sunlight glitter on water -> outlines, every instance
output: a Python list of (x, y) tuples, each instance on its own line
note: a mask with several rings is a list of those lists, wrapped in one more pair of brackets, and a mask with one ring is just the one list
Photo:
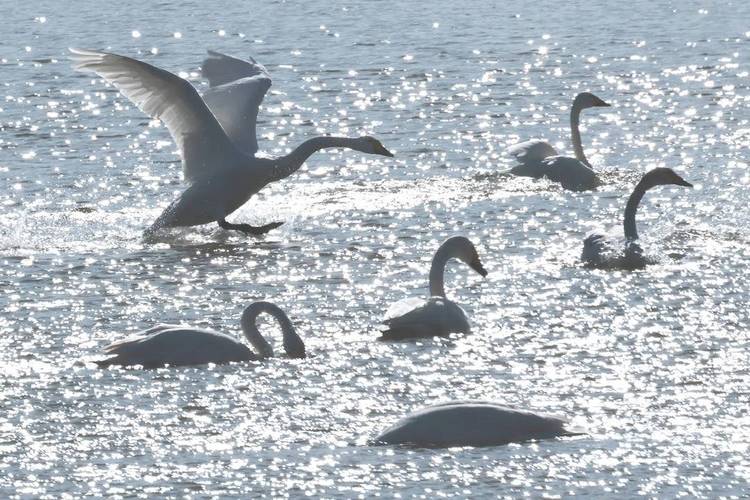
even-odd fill
[[(558, 11), (554, 25), (544, 18), (556, 5), (471, 5), (459, 15), (441, 3), (389, 7), (360, 2), (332, 11), (318, 4), (225, 6), (215, 25), (215, 4), (184, 7), (123, 4), (31, 7), (39, 12), (11, 12), (1, 62), (6, 78), (0, 110), (0, 175), (6, 188), (0, 192), (0, 285), (0, 344), (5, 375), (0, 386), (1, 493), (5, 496), (103, 495), (353, 497), (373, 494), (432, 497), (573, 495), (742, 496), (748, 487), (750, 428), (747, 424), (748, 264), (747, 206), (748, 85), (746, 7), (671, 6), (667, 17), (661, 2)], [(72, 72), (66, 51), (72, 45), (125, 53), (185, 76), (204, 90), (198, 69), (207, 48), (259, 59), (275, 79), (259, 116), (260, 149), (273, 157), (318, 134), (375, 135), (397, 156), (391, 160), (337, 150), (315, 155), (297, 175), (269, 187), (229, 218), (257, 224), (284, 219), (285, 225), (261, 239), (251, 239), (210, 226), (167, 231), (150, 241), (142, 233), (182, 189), (180, 165), (167, 131), (98, 79)], [(239, 316), (247, 303), (266, 297), (286, 309), (306, 343), (310, 358), (175, 369), (98, 371), (92, 364), (105, 344), (157, 322), (182, 322), (240, 335)], [(411, 410), (439, 401), (470, 398), (494, 400), (569, 417), (588, 436), (484, 449), (427, 450), (371, 447), (367, 440)], [(375, 342), (380, 319), (392, 301), (427, 294), (427, 271), (437, 244), (456, 232), (474, 239), (489, 274), (484, 280), (452, 262), (446, 273), (447, 294), (467, 309), (475, 334), (397, 344)], [(570, 155), (568, 116), (573, 95), (589, 89), (613, 105), (603, 111), (586, 111), (582, 120), (584, 148), (606, 184), (592, 193), (570, 193), (549, 182), (498, 175), (513, 164), (504, 149), (516, 142), (540, 136)], [(583, 236), (597, 227), (619, 236), (627, 195), (643, 173), (657, 165), (673, 168), (699, 187), (688, 192), (663, 187), (647, 194), (637, 216), (644, 246), (662, 262), (642, 272), (585, 271), (579, 264)], [(259, 326), (278, 347), (279, 329), (266, 320)], [(579, 30), (580, 17), (601, 21), (595, 30)]]

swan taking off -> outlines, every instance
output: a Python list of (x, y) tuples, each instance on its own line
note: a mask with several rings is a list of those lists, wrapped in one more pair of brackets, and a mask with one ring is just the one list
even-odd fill
[(605, 235), (597, 233), (591, 233), (584, 240), (584, 245), (581, 259), (586, 266), (598, 268), (611, 268), (634, 269), (642, 268), (654, 261), (643, 255), (643, 249), (637, 244), (638, 236), (636, 228), (635, 215), (639, 204), (646, 191), (658, 185), (674, 185), (688, 187), (692, 187), (692, 184), (686, 181), (672, 170), (668, 168), (655, 168), (644, 175), (635, 188), (629, 198), (626, 206), (624, 218), (624, 225), (625, 245), (621, 247)]
[(381, 340), (398, 340), (448, 335), (452, 333), (470, 333), (470, 324), (462, 307), (445, 297), (444, 284), (444, 269), (449, 259), (456, 258), (467, 264), (483, 277), (487, 275), (474, 246), (466, 237), (455, 236), (446, 240), (438, 249), (432, 261), (429, 277), (430, 297), (426, 299), (415, 298), (402, 300), (393, 304), (388, 310), (382, 323), (388, 327), (382, 333)]
[(583, 150), (579, 128), (581, 110), (592, 107), (609, 107), (610, 105), (592, 93), (584, 92), (577, 95), (573, 102), (570, 115), (571, 137), (575, 154), (575, 158), (560, 155), (549, 143), (539, 139), (535, 139), (514, 145), (508, 149), (508, 153), (515, 157), (520, 164), (508, 171), (512, 174), (537, 178), (546, 177), (554, 182), (560, 182), (563, 188), (577, 191), (593, 189), (601, 183), (586, 157)]
[(257, 147), (255, 128), (258, 108), (271, 82), (264, 68), (258, 64), (212, 53), (205, 63), (204, 74), (215, 87), (206, 92), (205, 101), (189, 82), (172, 73), (132, 58), (104, 52), (70, 49), (76, 70), (94, 72), (113, 85), (143, 111), (166, 125), (180, 152), (187, 189), (158, 217), (151, 228), (201, 225), (216, 221), (224, 229), (238, 230), (248, 234), (262, 234), (283, 224), (275, 222), (260, 226), (228, 223), (226, 217), (247, 202), (249, 198), (269, 183), (283, 179), (298, 170), (310, 155), (323, 148), (347, 148), (370, 154), (393, 156), (377, 139), (368, 136), (355, 138), (325, 136), (309, 139), (287, 155), (273, 159), (255, 157)]
[(405, 444), (423, 447), (494, 446), (523, 441), (583, 434), (566, 428), (564, 420), (554, 417), (511, 408), (490, 402), (478, 401), (455, 401), (427, 407), (404, 417), (372, 440), (372, 444)]
[(298, 335), (286, 314), (277, 306), (269, 302), (260, 301), (250, 304), (244, 311), (241, 318), (241, 327), (250, 344), (256, 349), (257, 353), (228, 335), (211, 330), (194, 328), (182, 325), (160, 324), (123, 340), (111, 344), (103, 350), (112, 357), (96, 362), (100, 367), (140, 365), (146, 368), (154, 368), (167, 365), (180, 366), (213, 363), (223, 363), (263, 359), (274, 355), (272, 347), (256, 328), (256, 318), (263, 313), (271, 314), (279, 323), (282, 329), (284, 351), (290, 358), (302, 358), (306, 356), (304, 343)]

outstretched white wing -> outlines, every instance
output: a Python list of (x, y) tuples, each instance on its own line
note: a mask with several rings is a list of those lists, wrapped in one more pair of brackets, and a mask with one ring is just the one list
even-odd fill
[(271, 79), (266, 69), (252, 58), (244, 60), (208, 50), (209, 55), (202, 63), (202, 74), (209, 82), (210, 88), (203, 94), (203, 98), (237, 148), (249, 155), (253, 155), (258, 151), (256, 126), (259, 108), (271, 84)]
[(76, 70), (94, 72), (116, 87), (141, 110), (154, 118), (160, 119), (168, 128), (181, 153), (185, 181), (193, 182), (237, 161), (238, 152), (223, 129), (196, 90), (189, 82), (167, 71), (131, 58), (115, 54), (70, 48)]

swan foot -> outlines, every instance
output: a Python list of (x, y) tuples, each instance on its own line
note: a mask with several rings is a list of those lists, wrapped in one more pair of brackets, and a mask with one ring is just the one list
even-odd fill
[(254, 226), (247, 224), (235, 224), (227, 222), (225, 219), (221, 219), (216, 222), (222, 229), (231, 230), (237, 230), (249, 235), (259, 235), (264, 234), (282, 225), (285, 222), (274, 222), (260, 226)]

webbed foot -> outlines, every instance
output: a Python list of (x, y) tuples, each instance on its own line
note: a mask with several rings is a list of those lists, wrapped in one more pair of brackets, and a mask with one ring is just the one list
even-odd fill
[(260, 226), (253, 226), (249, 224), (235, 224), (227, 222), (224, 218), (217, 221), (217, 222), (221, 228), (229, 230), (237, 230), (249, 235), (259, 235), (264, 234), (282, 225), (285, 222), (274, 222)]

